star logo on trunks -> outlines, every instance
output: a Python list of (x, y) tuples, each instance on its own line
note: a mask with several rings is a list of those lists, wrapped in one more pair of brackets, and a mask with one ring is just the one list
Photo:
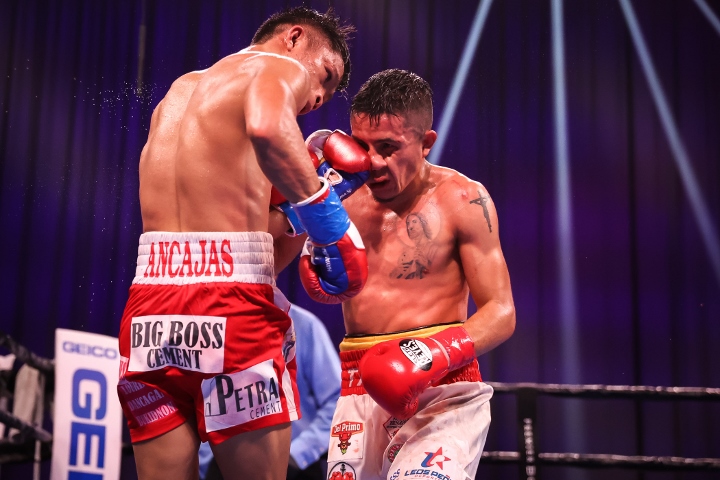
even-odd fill
[(427, 468), (435, 465), (439, 466), (442, 471), (443, 467), (443, 462), (452, 460), (442, 454), (442, 446), (435, 452), (425, 452), (427, 456), (420, 466)]
[(333, 426), (331, 430), (331, 437), (338, 437), (339, 441), (338, 446), (340, 449), (342, 454), (346, 454), (348, 449), (350, 446), (351, 435), (363, 432), (363, 423), (346, 421)]
[(328, 473), (328, 480), (356, 480), (356, 475), (355, 471), (352, 466), (344, 462), (336, 463)]

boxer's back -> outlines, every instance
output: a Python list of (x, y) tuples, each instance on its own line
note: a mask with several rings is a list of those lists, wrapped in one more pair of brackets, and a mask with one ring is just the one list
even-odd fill
[(269, 62), (284, 62), (291, 68), (301, 68), (293, 65), (293, 60), (254, 53), (240, 53), (223, 58), (206, 71), (188, 73), (176, 80), (153, 114), (149, 135), (140, 160), (140, 200), (144, 231), (266, 231), (270, 184), (260, 169), (253, 147), (245, 131), (244, 112), (244, 94), (253, 76)]

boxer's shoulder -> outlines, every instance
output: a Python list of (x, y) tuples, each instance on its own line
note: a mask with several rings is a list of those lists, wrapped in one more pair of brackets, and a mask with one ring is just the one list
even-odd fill
[(301, 73), (307, 73), (306, 68), (297, 60), (288, 56), (274, 53), (244, 49), (234, 54), (229, 55), (216, 63), (212, 68), (216, 66), (226, 68), (247, 70), (249, 69), (257, 73), (267, 70), (286, 70), (294, 74)]
[(476, 197), (479, 190), (486, 194), (488, 192), (482, 184), (451, 168), (439, 166), (433, 166), (431, 175), (431, 179), (436, 186), (432, 192), (435, 196), (452, 201), (457, 201), (465, 199), (469, 197)]
[(492, 202), (489, 192), (483, 184), (470, 178), (463, 174), (452, 169), (444, 167), (435, 167), (433, 174), (435, 178), (435, 188), (430, 191), (435, 199), (435, 203), (446, 218), (457, 218), (460, 222), (466, 216), (468, 207), (475, 205), (492, 209)]

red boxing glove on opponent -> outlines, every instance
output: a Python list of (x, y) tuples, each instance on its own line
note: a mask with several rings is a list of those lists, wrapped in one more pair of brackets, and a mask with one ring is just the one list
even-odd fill
[(408, 338), (382, 342), (370, 348), (360, 360), (359, 371), (363, 386), (376, 403), (389, 413), (399, 419), (406, 419), (414, 415), (418, 407), (418, 397), (426, 388), (450, 372), (470, 363), (476, 358), (473, 341), (463, 327), (452, 327), (425, 338)]

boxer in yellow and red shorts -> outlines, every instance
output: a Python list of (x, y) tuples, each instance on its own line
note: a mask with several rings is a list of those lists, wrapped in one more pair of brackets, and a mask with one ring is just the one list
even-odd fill
[(380, 335), (364, 335), (346, 336), (340, 346), (342, 369), (341, 395), (333, 418), (328, 456), (329, 480), (346, 480), (345, 473), (351, 474), (353, 479), (419, 478), (462, 479), (477, 469), (490, 424), (490, 400), (493, 390), (481, 380), (477, 359), (443, 376), (418, 396), (417, 412), (408, 418), (397, 418), (382, 407), (366, 392), (359, 373), (361, 361), (372, 346), (396, 340), (425, 338), (461, 324), (451, 324)]
[[(342, 303), (347, 335), (340, 348), (343, 365), (343, 387), (332, 426), (328, 460), (329, 480), (359, 480), (474, 479), (490, 423), (489, 404), (493, 389), (481, 381), (476, 357), (495, 348), (511, 336), (515, 326), (515, 313), (509, 274), (500, 244), (497, 211), (485, 187), (452, 169), (436, 166), (426, 160), (438, 135), (432, 128), (432, 91), (426, 81), (411, 72), (393, 69), (375, 74), (366, 81), (352, 100), (350, 121), (353, 138), (368, 151), (372, 163), (371, 176), (366, 185), (343, 203), (367, 246), (368, 278), (363, 291)], [(470, 316), (468, 306), (471, 295), (477, 308)]]
[(294, 333), (288, 314), (289, 303), (274, 286), (272, 238), (269, 234), (260, 232), (232, 233), (155, 233), (141, 235), (137, 270), (120, 328), (121, 378), (118, 391), (134, 443), (158, 436), (193, 418), (197, 419), (198, 434), (202, 440), (217, 444), (236, 434), (296, 420), (299, 400), (295, 386)]

